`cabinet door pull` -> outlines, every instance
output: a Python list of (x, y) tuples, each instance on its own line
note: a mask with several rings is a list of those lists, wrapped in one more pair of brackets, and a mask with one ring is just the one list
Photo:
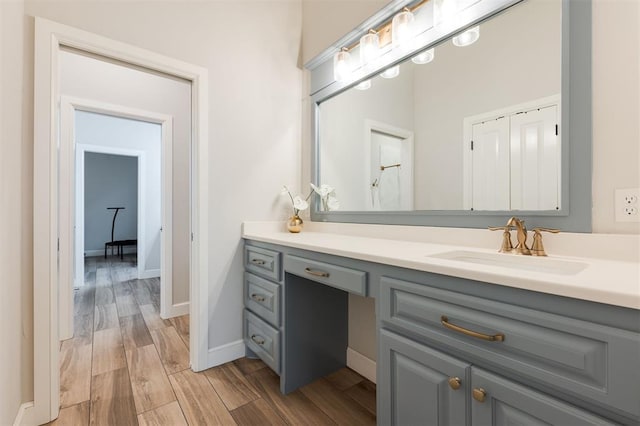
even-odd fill
[(256, 344), (261, 345), (261, 346), (265, 344), (265, 340), (258, 335), (254, 335), (256, 334), (252, 335), (251, 336), (251, 340), (255, 342)]
[(307, 267), (306, 269), (305, 267), (305, 272), (311, 275), (317, 276), (320, 277), (328, 278), (330, 275), (328, 272), (313, 270)]
[(447, 316), (441, 315), (441, 323), (444, 327), (457, 332), (476, 338), (487, 341), (495, 341), (502, 342), (505, 338), (505, 334), (499, 333), (492, 335), (482, 333), (467, 329), (457, 325), (450, 323)]
[(485, 401), (486, 395), (486, 391), (482, 388), (474, 388), (472, 393), (475, 400), (482, 403), (483, 402)]
[(250, 297), (254, 300), (258, 302), (263, 302), (266, 300), (265, 296), (258, 294), (254, 294), (256, 293), (252, 294), (251, 295)]
[(461, 386), (461, 379), (458, 377), (451, 377), (448, 379), (448, 383), (453, 390), (456, 390), (460, 388)]
[(256, 265), (265, 265), (266, 262), (264, 260), (260, 259), (251, 259), (250, 262)]

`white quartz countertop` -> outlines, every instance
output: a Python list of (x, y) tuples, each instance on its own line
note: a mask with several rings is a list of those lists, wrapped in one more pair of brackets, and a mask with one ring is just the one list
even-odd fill
[[(483, 255), (496, 253), (496, 249), (488, 249), (463, 245), (404, 240), (389, 238), (376, 238), (323, 231), (305, 230), (298, 234), (289, 233), (281, 226), (257, 222), (246, 222), (243, 227), (243, 238), (251, 240), (275, 244), (416, 270), (452, 276), (545, 293), (636, 309), (640, 309), (640, 262), (568, 256), (526, 257), (527, 268), (486, 264), (469, 263), (458, 260), (433, 257), (447, 252), (461, 251)], [(584, 269), (576, 273), (538, 272), (536, 265), (543, 267), (547, 261), (562, 263), (583, 264)], [(517, 256), (510, 254), (502, 254), (498, 256)]]

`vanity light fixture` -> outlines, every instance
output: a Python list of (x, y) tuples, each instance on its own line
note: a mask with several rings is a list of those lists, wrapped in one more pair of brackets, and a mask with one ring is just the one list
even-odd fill
[(446, 22), (450, 22), (455, 19), (457, 13), (459, 9), (458, 0), (434, 0), (434, 24), (438, 24)]
[(352, 70), (351, 65), (351, 56), (348, 48), (343, 48), (334, 55), (333, 65), (334, 73), (334, 79), (339, 82), (348, 82), (351, 77)]
[(367, 67), (372, 67), (377, 59), (380, 53), (379, 42), (379, 38), (378, 33), (374, 30), (370, 28), (369, 32), (360, 38), (360, 58), (362, 66)]
[(395, 65), (395, 66), (389, 68), (383, 71), (380, 75), (382, 77), (387, 79), (391, 79), (396, 77), (399, 75), (400, 69), (399, 65)]
[(455, 46), (462, 47), (468, 46), (474, 43), (479, 39), (480, 35), (480, 29), (479, 25), (469, 29), (454, 37), (453, 37), (452, 41)]
[(431, 48), (418, 54), (411, 59), (413, 63), (421, 65), (422, 64), (426, 64), (430, 62), (434, 59), (435, 55), (435, 51), (434, 48)]
[(405, 7), (402, 11), (395, 15), (392, 20), (392, 43), (394, 48), (399, 48), (405, 50), (410, 50), (412, 46), (411, 46), (415, 33), (414, 25), (415, 17), (409, 8)]
[(356, 84), (355, 89), (360, 90), (366, 90), (370, 88), (371, 86), (371, 80), (369, 79), (363, 81), (357, 85)]
[[(341, 48), (334, 56), (333, 64), (334, 78), (337, 82), (346, 83), (352, 80), (352, 72), (355, 67), (351, 60), (350, 51), (359, 46), (361, 66), (365, 68), (375, 68), (375, 62), (380, 54), (380, 49), (391, 43), (393, 47), (406, 51), (411, 50), (416, 31), (414, 24), (415, 19), (414, 12), (430, 0), (420, 0), (411, 7), (406, 7), (396, 14), (391, 21), (387, 21), (375, 29), (371, 29), (353, 45)], [(399, 71), (392, 68), (382, 73), (394, 77), (398, 75)]]

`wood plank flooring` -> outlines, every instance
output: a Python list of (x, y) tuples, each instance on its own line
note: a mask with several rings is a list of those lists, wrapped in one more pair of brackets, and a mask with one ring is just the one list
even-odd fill
[(244, 358), (198, 373), (189, 369), (189, 316), (185, 316), (164, 320), (159, 315), (160, 283), (158, 279), (135, 280), (135, 259), (127, 255), (122, 262), (117, 256), (111, 256), (106, 260), (100, 257), (85, 259), (85, 285), (76, 291), (74, 301), (74, 337), (62, 343), (60, 360), (61, 378), (60, 396), (61, 406), (60, 415), (53, 425), (296, 425), (372, 425), (376, 423), (375, 385), (356, 373), (345, 368), (285, 396), (279, 392), (279, 377), (261, 361)]

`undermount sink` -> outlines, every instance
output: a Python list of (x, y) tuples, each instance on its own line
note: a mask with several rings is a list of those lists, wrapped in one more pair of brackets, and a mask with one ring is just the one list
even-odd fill
[(551, 259), (544, 257), (534, 257), (511, 254), (495, 253), (488, 253), (468, 251), (450, 251), (429, 256), (429, 257), (474, 264), (504, 267), (513, 269), (565, 275), (574, 275), (585, 269), (589, 265), (580, 262)]

